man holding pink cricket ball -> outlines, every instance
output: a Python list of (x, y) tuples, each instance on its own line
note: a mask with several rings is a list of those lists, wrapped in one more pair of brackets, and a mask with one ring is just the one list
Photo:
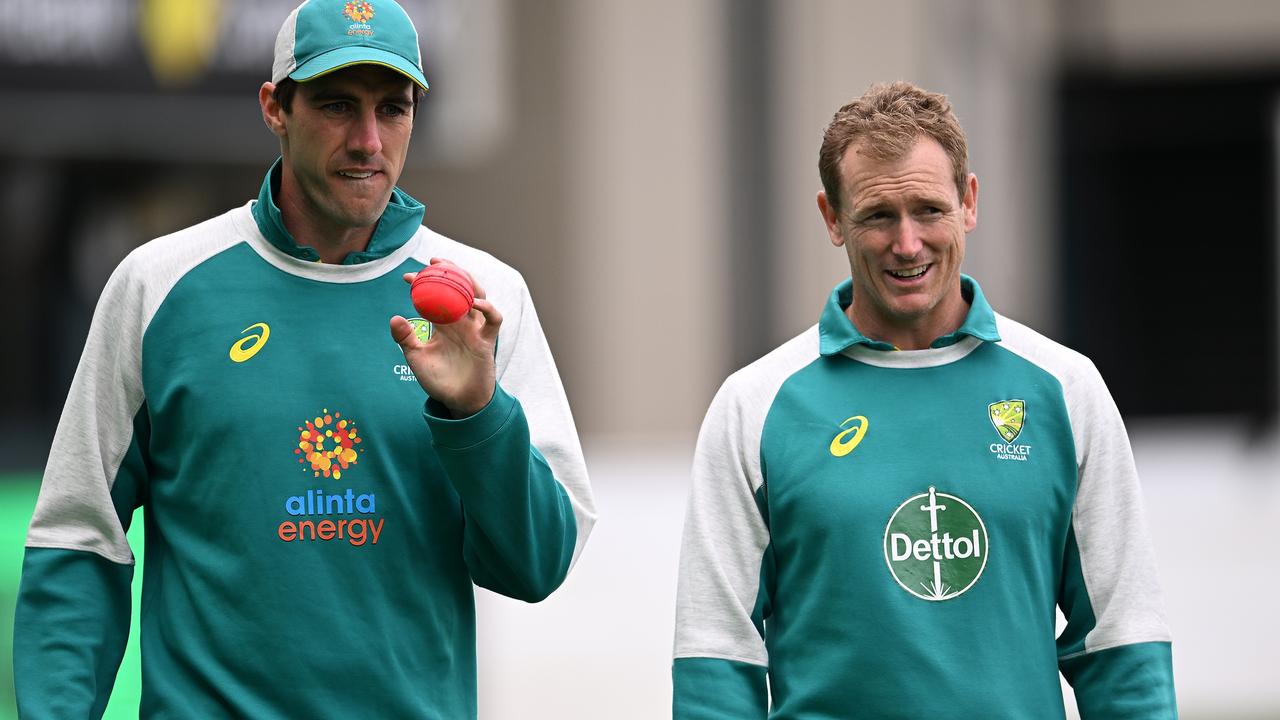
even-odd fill
[(534, 603), (558, 588), (581, 551), (596, 516), (581, 449), (558, 374), (522, 276), (492, 256), (423, 228), (424, 206), (397, 187), (419, 102), (426, 90), (415, 27), (394, 0), (306, 0), (287, 17), (276, 41), (274, 65), (258, 96), (264, 122), (280, 142), (281, 156), (267, 172), (257, 198), (214, 219), (141, 245), (122, 262), (103, 291), (55, 438), (28, 536), (14, 635), (14, 673), (22, 718), (101, 717), (128, 639), (134, 556), (126, 536), (136, 508), (147, 507), (142, 615), (142, 717), (289, 717), (475, 718), (477, 709), (474, 585)]

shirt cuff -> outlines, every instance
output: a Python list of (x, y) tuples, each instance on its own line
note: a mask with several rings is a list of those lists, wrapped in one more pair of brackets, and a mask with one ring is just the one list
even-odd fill
[(486, 406), (471, 416), (459, 419), (449, 418), (449, 412), (443, 404), (429, 398), (424, 405), (423, 415), (432, 433), (434, 444), (452, 450), (462, 450), (482, 443), (497, 433), (506, 423), (518, 406), (516, 399), (505, 391), (499, 384), (495, 384), (494, 394)]

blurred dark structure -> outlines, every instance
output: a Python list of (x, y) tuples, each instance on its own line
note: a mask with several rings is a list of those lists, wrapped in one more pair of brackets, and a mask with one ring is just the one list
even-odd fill
[[(7, 228), (1, 238), (0, 299), (9, 311), (0, 370), (6, 380), (0, 412), (0, 473), (42, 468), (99, 294), (112, 270), (136, 245), (222, 213), (256, 197), (265, 170), (279, 153), (278, 142), (264, 127), (257, 101), (258, 88), (269, 77), (274, 40), (282, 20), (301, 0), (50, 0), (40, 3), (0, 0), (0, 15), (23, 19), (0, 27), (0, 90), (7, 98), (0, 112), (0, 206)], [(546, 122), (525, 122), (493, 143), (491, 135), (470, 143), (465, 167), (459, 164), (460, 132), (442, 132), (442, 112), (489, 101), (493, 92), (505, 91), (504, 73), (525, 71), (514, 58), (536, 58), (527, 73), (550, 64), (551, 36), (540, 27), (558, 22), (556, 13), (518, 4), (513, 20), (531, 32), (513, 39), (510, 57), (489, 52), (500, 31), (475, 32), (475, 25), (505, 11), (505, 4), (446, 0), (399, 0), (419, 22), (423, 59), (432, 88), (415, 117), (415, 136), (400, 184), (428, 204), (428, 219), (433, 228), (467, 242), (482, 234), (483, 246), (520, 265), (538, 246), (505, 248), (536, 236), (563, 234), (542, 211), (561, 183), (515, 192), (510, 188), (535, 167), (554, 178), (557, 168)], [(514, 90), (516, 101), (540, 119), (559, 97), (555, 78), (528, 79)], [(509, 194), (504, 213), (474, 214), (475, 199)], [(470, 61), (465, 81), (451, 67)], [(487, 117), (470, 117), (472, 126), (486, 126)], [(499, 114), (502, 109), (484, 104), (480, 111)], [(192, 333), (200, 332), (200, 318), (192, 318)]]
[(1063, 341), (1094, 359), (1125, 415), (1196, 415), (1244, 417), (1259, 434), (1274, 426), (1278, 409), (1280, 303), (1277, 212), (1280, 117), (1280, 70), (1226, 70), (1191, 72), (1120, 72), (1087, 67), (1063, 72), (1058, 84), (1059, 198)]
[[(526, 272), (583, 431), (629, 432), (645, 420), (680, 437), (691, 436), (702, 402), (663, 403), (659, 391), (619, 392), (614, 362), (646, 358), (617, 371), (670, 391), (662, 376), (698, 377), (669, 351), (650, 378), (651, 351), (676, 337), (635, 332), (638, 311), (602, 328), (573, 275), (586, 256), (606, 273), (638, 270), (650, 255), (583, 250), (621, 242), (605, 220), (650, 228), (657, 256), (686, 245), (725, 259), (692, 266), (708, 277), (729, 276), (724, 320), (726, 343), (689, 348), (719, 379), (811, 324), (816, 301), (795, 321), (784, 306), (814, 267), (842, 267), (841, 252), (829, 248), (813, 213), (813, 155), (830, 112), (868, 82), (902, 75), (946, 90), (967, 102), (980, 178), (993, 178), (978, 252), (990, 252), (983, 286), (1000, 291), (1000, 273), (1033, 278), (1003, 285), (1007, 296), (1036, 306), (1023, 318), (1015, 301), (999, 307), (1094, 358), (1126, 415), (1242, 416), (1262, 432), (1280, 416), (1276, 164), (1280, 59), (1267, 35), (1266, 8), (1206, 39), (1195, 57), (1172, 27), (1200, 28), (1202, 8), (1161, 11), (1187, 18), (1149, 35), (1141, 10), (1157, 0), (985, 4), (980, 8), (937, 1), (891, 4), (755, 0), (712, 4), (716, 36), (695, 35), (698, 63), (716, 57), (709, 81), (644, 75), (661, 48), (652, 28), (666, 28), (668, 10), (587, 12), (590, 3), (495, 0), (402, 0), (418, 18), (431, 92), (418, 117), (404, 187), (425, 203), (432, 228), (493, 252)], [(0, 414), (0, 471), (41, 468), (97, 297), (112, 268), (135, 245), (240, 205), (252, 196), (277, 149), (255, 102), (280, 20), (299, 0), (0, 0), (0, 15), (22, 19), (0, 26), (0, 211), (5, 219), (0, 296), (9, 312), (0, 369), (7, 382)], [(597, 136), (579, 137), (584, 126), (639, 107), (666, 121), (651, 136), (629, 130), (615, 139), (658, 157), (676, 141), (716, 150), (641, 167), (623, 165)], [(890, 23), (925, 16), (937, 42), (907, 48), (883, 36), (848, 45), (840, 29), (852, 20)], [(712, 191), (697, 196), (712, 222), (693, 225), (654, 173), (713, 178), (725, 186), (723, 208)], [(634, 179), (632, 216), (602, 217), (577, 211), (616, 191), (610, 173)], [(638, 17), (643, 59), (590, 43)], [(1039, 202), (1057, 209), (1056, 243), (1042, 254), (1009, 252), (1045, 242)], [(1022, 181), (1035, 187), (998, 206), (994, 189)], [(609, 54), (609, 76), (573, 71), (597, 57)], [(1226, 50), (1253, 42), (1252, 71)], [(644, 98), (629, 106), (583, 79)], [(1134, 39), (1154, 38), (1173, 50), (1135, 51)], [(1053, 99), (1052, 132), (1044, 131), (1043, 99)], [(621, 349), (605, 363), (596, 352), (602, 341)], [(463, 130), (491, 127), (500, 127), (465, 143)], [(790, 175), (789, 157), (803, 157), (803, 175)], [(688, 100), (714, 95), (708, 111)], [(1032, 302), (1026, 285), (1048, 287)], [(827, 284), (802, 286), (820, 299)], [(490, 53), (476, 29), (489, 27)], [(1034, 181), (1055, 177), (1053, 193)]]
[[(0, 354), (0, 370), (7, 379), (0, 429), (5, 438), (0, 470), (41, 468), (99, 293), (113, 269), (135, 245), (243, 204), (254, 193), (266, 165), (278, 152), (273, 138), (263, 128), (255, 97), (270, 61), (271, 44), (280, 20), (296, 4), (293, 0), (266, 0), (251, 7), (244, 3), (134, 3), (60, 0), (36, 4), (0, 0), (0, 14), (23, 19), (0, 28), (0, 89), (8, 99), (0, 116), (0, 207), (9, 226), (4, 238), (3, 295), (10, 312), (8, 352)], [(169, 33), (160, 29), (175, 10), (190, 20)]]
[(771, 4), (766, 0), (737, 0), (727, 14), (728, 102), (725, 108), (729, 164), (727, 170), (733, 190), (729, 194), (729, 231), (735, 250), (728, 259), (732, 276), (732, 349), (723, 372), (727, 374), (752, 362), (787, 338), (773, 338), (765, 329), (777, 326), (773, 299), (780, 291), (771, 271), (774, 265), (772, 238), (774, 193), (778, 192), (771, 163), (773, 148), (768, 108), (775, 89), (770, 86), (771, 43), (770, 26)]

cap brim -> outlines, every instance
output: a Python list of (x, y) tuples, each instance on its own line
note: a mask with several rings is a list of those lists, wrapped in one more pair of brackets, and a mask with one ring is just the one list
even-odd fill
[(424, 90), (428, 90), (429, 86), (423, 74), (409, 61), (397, 54), (375, 48), (365, 47), (344, 47), (319, 55), (298, 67), (287, 77), (298, 82), (306, 82), (347, 67), (363, 64), (370, 64), (384, 66), (403, 74)]

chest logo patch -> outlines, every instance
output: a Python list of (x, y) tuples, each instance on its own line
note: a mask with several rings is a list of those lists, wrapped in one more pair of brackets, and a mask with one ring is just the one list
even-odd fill
[(229, 357), (233, 362), (242, 363), (248, 360), (258, 353), (269, 339), (270, 329), (266, 323), (257, 323), (243, 330), (241, 334), (256, 330), (257, 332), (243, 337), (232, 345), (229, 351)]
[(1022, 400), (1014, 399), (999, 401), (988, 406), (990, 420), (998, 433), (1006, 442), (1013, 442), (1021, 432), (1024, 418), (1025, 404)]
[(840, 427), (847, 428), (835, 436), (831, 442), (829, 448), (831, 455), (838, 457), (843, 457), (851, 453), (863, 439), (869, 427), (869, 420), (864, 416), (852, 416), (841, 423)]
[(884, 554), (890, 573), (899, 586), (918, 598), (929, 601), (945, 601), (962, 595), (975, 585), (983, 572), (989, 555), (988, 538), (985, 525), (975, 509), (959, 497), (929, 487), (929, 491), (907, 499), (895, 511), (888, 521), (884, 535)]
[(298, 426), (298, 439), (293, 451), (304, 473), (310, 472), (316, 486), (301, 492), (299, 488), (293, 488), (283, 502), (285, 517), (276, 527), (276, 534), (281, 542), (301, 545), (336, 542), (356, 547), (377, 545), (385, 525), (385, 517), (379, 514), (376, 494), (363, 488), (339, 485), (329, 480), (350, 483), (347, 471), (356, 467), (363, 452), (364, 437), (351, 418), (324, 408), (320, 414)]
[(354, 421), (342, 417), (341, 412), (329, 413), (326, 407), (323, 415), (305, 421), (305, 427), (298, 426), (299, 439), (293, 453), (299, 456), (297, 462), (313, 472), (313, 476), (337, 479), (342, 479), (342, 472), (358, 462), (358, 451), (356, 447), (362, 441)]
[(1023, 430), (1025, 417), (1025, 401), (1017, 399), (996, 401), (988, 406), (988, 417), (1003, 442), (990, 444), (989, 449), (999, 459), (1026, 462), (1031, 454), (1031, 446), (1027, 444), (1014, 444), (1014, 440), (1018, 438)]
[[(434, 327), (431, 322), (422, 318), (406, 318), (418, 339), (425, 344), (434, 336)], [(393, 364), (393, 372), (400, 381), (417, 383), (417, 379), (410, 366), (406, 363)]]
[(422, 318), (413, 317), (407, 319), (419, 340), (425, 343), (429, 341), (434, 334), (434, 327), (431, 322)]

